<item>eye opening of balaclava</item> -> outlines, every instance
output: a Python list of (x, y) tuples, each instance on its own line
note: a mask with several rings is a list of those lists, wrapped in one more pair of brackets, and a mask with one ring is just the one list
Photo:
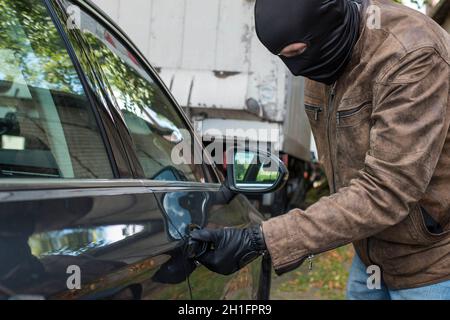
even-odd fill
[[(281, 58), (293, 75), (304, 76), (313, 80), (327, 84), (332, 84), (337, 80), (350, 60), (353, 48), (359, 36), (360, 18), (358, 0), (256, 0), (255, 11), (255, 25), (258, 38), (269, 51)], [(279, 55), (283, 48), (291, 44), (300, 42), (307, 45), (306, 50), (298, 56), (286, 57)]]

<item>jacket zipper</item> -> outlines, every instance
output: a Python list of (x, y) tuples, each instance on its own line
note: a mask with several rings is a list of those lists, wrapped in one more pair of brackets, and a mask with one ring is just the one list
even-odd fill
[(335, 96), (335, 90), (337, 81), (331, 87), (330, 89), (328, 105), (327, 124), (327, 131), (328, 145), (330, 157), (331, 174), (332, 180), (331, 187), (332, 185), (332, 193), (336, 192), (335, 180), (334, 171), (334, 164), (332, 159), (331, 136), (331, 117), (334, 112), (333, 109), (333, 104)]
[[(315, 255), (328, 251), (328, 249), (320, 252), (314, 253), (316, 254), (311, 254), (306, 258), (308, 261), (308, 267), (309, 271), (312, 271), (313, 267), (313, 260), (315, 257)], [(371, 258), (369, 249), (370, 247), (369, 243), (370, 239), (371, 238), (367, 238), (366, 241), (366, 248), (367, 258), (370, 264), (374, 264), (372, 259)], [(335, 246), (331, 247), (329, 249), (330, 250)]]
[(316, 255), (312, 254), (308, 256), (309, 265), (308, 269), (310, 270), (308, 271), (312, 271), (313, 267), (313, 260), (315, 256)]
[[(327, 115), (327, 132), (328, 144), (330, 155), (330, 161), (332, 173), (332, 187), (335, 192), (335, 182), (333, 162), (331, 160), (331, 131), (330, 127), (331, 121), (331, 116), (333, 113), (333, 103), (335, 96), (335, 90), (337, 81), (330, 87)], [(322, 108), (313, 106), (305, 105), (305, 109), (315, 112), (315, 120), (319, 119), (318, 118), (318, 112), (322, 112)], [(316, 254), (310, 254), (307, 258), (309, 265), (309, 270), (311, 271), (313, 267), (313, 260)]]
[(319, 116), (319, 113), (323, 111), (324, 110), (320, 107), (313, 106), (309, 105), (305, 105), (305, 108), (306, 110), (314, 112), (314, 120), (317, 121)]
[(364, 108), (367, 104), (363, 104), (363, 105), (355, 109), (342, 111), (337, 112), (337, 123), (339, 126), (340, 122), (340, 119), (344, 118), (349, 117), (357, 113)]
[[(331, 174), (333, 179), (332, 184), (333, 192), (336, 191), (334, 171), (334, 165), (332, 160), (331, 135), (331, 117), (333, 113), (333, 104), (335, 96), (335, 92), (337, 81), (330, 87), (327, 115), (327, 132), (328, 144), (330, 156), (330, 163), (332, 172)], [(356, 109), (337, 112), (337, 124), (339, 124), (340, 119), (351, 116), (360, 111), (365, 105), (364, 105)], [(318, 107), (309, 106), (305, 106), (306, 109), (312, 111), (316, 112), (315, 116), (315, 120), (317, 120), (318, 114), (322, 109)], [(309, 270), (312, 270), (313, 266), (313, 260), (315, 257), (315, 253), (310, 255), (306, 257), (309, 263)], [(366, 242), (367, 257), (372, 264), (372, 259), (370, 258), (369, 247), (369, 237)], [(321, 251), (323, 252), (328, 251), (328, 249)], [(331, 249), (336, 246), (328, 248)], [(318, 254), (322, 252), (316, 253), (316, 254)]]
[[(346, 244), (348, 244), (348, 242), (343, 242), (341, 243), (336, 245), (326, 247), (320, 251), (317, 251), (301, 257), (301, 258), (297, 260), (299, 264), (303, 264), (306, 260), (308, 260), (309, 266), (309, 270), (312, 270), (313, 266), (313, 260), (316, 256), (328, 251), (342, 246)], [(287, 263), (283, 265), (277, 270), (282, 273), (292, 270), (290, 265), (293, 263)]]

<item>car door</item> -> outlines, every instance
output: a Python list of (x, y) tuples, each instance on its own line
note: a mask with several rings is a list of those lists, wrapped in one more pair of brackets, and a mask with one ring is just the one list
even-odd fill
[[(135, 170), (135, 178), (141, 179), (143, 185), (155, 194), (161, 213), (166, 216), (169, 224), (168, 233), (174, 240), (186, 243), (190, 227), (244, 227), (252, 223), (260, 223), (264, 217), (253, 208), (244, 196), (238, 195), (225, 201), (223, 181), (209, 161), (205, 161), (208, 156), (204, 152), (187, 119), (150, 66), (118, 28), (108, 19), (89, 6), (77, 7), (79, 28), (83, 40), (84, 52), (96, 67), (97, 77), (103, 79), (104, 91), (113, 105), (119, 119), (123, 120), (126, 130), (121, 131), (121, 139), (130, 144), (127, 152)], [(189, 274), (190, 286), (194, 299), (261, 298), (267, 297), (270, 274), (269, 260), (257, 260), (233, 276), (221, 276), (197, 265), (185, 255), (188, 248), (183, 247), (184, 256), (178, 256), (170, 261), (164, 271), (169, 278), (181, 274), (183, 269)], [(57, 1), (66, 12), (82, 2)]]
[(144, 296), (151, 299), (190, 298), (185, 273), (177, 273), (176, 278), (163, 273), (172, 260), (181, 255), (180, 241), (170, 236), (168, 219), (162, 213), (152, 190), (134, 177), (136, 171), (120, 132), (123, 128), (109, 107), (101, 89), (101, 82), (94, 78), (88, 61), (82, 57), (78, 59), (61, 22), (57, 18), (54, 3), (38, 0), (0, 0), (0, 151), (0, 299), (140, 299)]

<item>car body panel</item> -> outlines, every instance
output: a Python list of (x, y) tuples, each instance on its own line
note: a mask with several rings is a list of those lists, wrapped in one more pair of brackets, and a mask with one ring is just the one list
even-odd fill
[[(30, 294), (51, 298), (116, 298), (119, 294), (124, 298), (127, 290), (131, 290), (130, 298), (142, 298), (143, 291), (153, 298), (170, 298), (163, 288), (167, 286), (155, 279), (155, 274), (161, 266), (180, 251), (181, 242), (167, 236), (167, 222), (161, 213), (153, 193), (146, 187), (127, 187), (25, 191), (16, 191), (7, 198), (3, 197), (0, 203), (0, 225), (3, 245), (8, 246), (1, 254), (1, 259), (4, 270), (9, 269), (9, 273), (2, 273), (1, 286), (18, 295)], [(81, 290), (68, 290), (68, 282), (71, 274), (68, 269), (72, 265), (80, 268)], [(171, 284), (172, 298), (186, 297), (187, 288), (184, 277), (180, 277), (177, 291)], [(149, 287), (159, 287), (150, 294), (145, 290)], [(13, 264), (15, 268), (8, 268), (6, 264)]]

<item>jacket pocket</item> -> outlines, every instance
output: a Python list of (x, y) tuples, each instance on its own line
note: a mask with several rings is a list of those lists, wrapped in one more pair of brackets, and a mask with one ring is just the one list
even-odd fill
[(362, 121), (366, 120), (370, 116), (371, 106), (371, 102), (366, 102), (357, 107), (344, 110), (338, 110), (336, 116), (337, 128), (351, 127), (357, 125)]
[(311, 121), (317, 121), (319, 120), (319, 116), (323, 113), (323, 108), (318, 106), (309, 105), (305, 105), (305, 110), (311, 123)]
[(419, 239), (419, 244), (424, 245), (432, 245), (441, 241), (445, 239), (450, 236), (450, 230), (443, 231), (445, 230), (426, 212), (426, 210), (419, 205), (417, 205), (414, 214), (412, 214), (412, 218), (414, 229), (412, 232), (414, 232), (418, 235)]
[(444, 243), (448, 242), (450, 235), (450, 230), (437, 234), (431, 232), (427, 229), (421, 208), (419, 204), (415, 204), (411, 209), (409, 215), (397, 225), (388, 228), (371, 238), (371, 245), (369, 249), (373, 263), (378, 265), (387, 273), (392, 276), (405, 276), (414, 275), (429, 267), (432, 263), (440, 258), (443, 250), (438, 248)]
[(423, 211), (418, 203), (411, 208), (410, 212), (406, 218), (398, 224), (388, 228), (373, 237), (393, 244), (399, 244), (415, 246), (429, 246), (442, 240), (443, 240), (450, 235), (450, 231), (447, 231), (439, 233), (432, 233), (426, 225)]
[(336, 177), (336, 183), (337, 189), (348, 185), (350, 180), (357, 176), (358, 171), (364, 168), (365, 156), (370, 147), (371, 107), (371, 103), (362, 103), (361, 105), (344, 110), (338, 110), (336, 114), (336, 139), (337, 143), (336, 160), (337, 164)]

